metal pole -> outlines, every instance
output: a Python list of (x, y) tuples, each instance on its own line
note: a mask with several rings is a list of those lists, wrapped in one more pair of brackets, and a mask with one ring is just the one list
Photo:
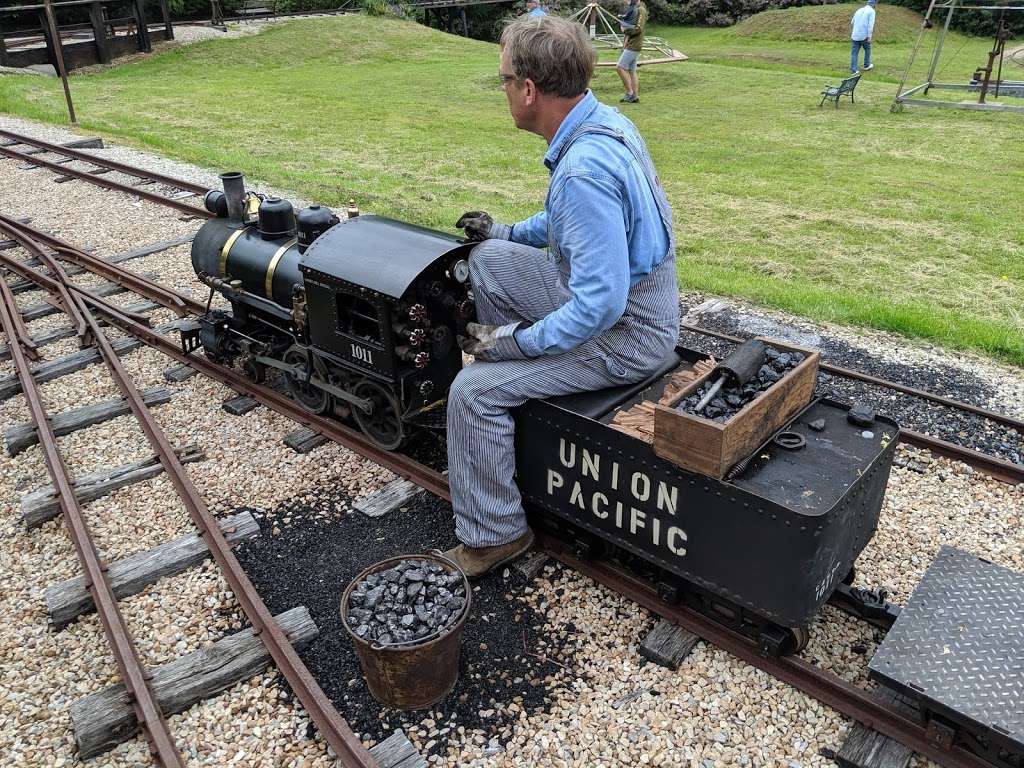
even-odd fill
[(898, 86), (896, 97), (891, 109), (894, 112), (900, 108), (900, 99), (906, 82), (909, 77), (912, 68), (926, 32), (929, 27), (930, 22), (930, 18), (936, 4), (936, 0), (931, 0), (927, 11), (922, 21), (919, 33), (912, 51), (906, 68)]
[(944, 43), (956, 6), (956, 0), (953, 0), (949, 8), (947, 16), (942, 30), (939, 37), (929, 70), (927, 78), (927, 86), (924, 92), (926, 95), (929, 88), (934, 81), (935, 72), (940, 58)]
[(60, 34), (56, 22), (54, 13), (51, 4), (51, 0), (44, 0), (44, 9), (55, 54), (55, 58), (59, 74), (62, 81), (65, 96), (71, 125), (77, 127), (77, 122), (69, 86)]

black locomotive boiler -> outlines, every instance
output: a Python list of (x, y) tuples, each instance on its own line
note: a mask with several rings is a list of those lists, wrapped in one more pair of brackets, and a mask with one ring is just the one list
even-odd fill
[(225, 189), (208, 193), (204, 204), (218, 215), (202, 226), (192, 244), (192, 262), (198, 278), (227, 299), (231, 311), (213, 309), (181, 337), (187, 352), (201, 346), (208, 357), (225, 362), (238, 361), (250, 377), (261, 382), (270, 368), (282, 373), (294, 398), (312, 413), (350, 414), (367, 436), (384, 449), (397, 449), (414, 425), (443, 427), (445, 395), (463, 362), (456, 338), (475, 315), (468, 282), (468, 249), (472, 246), (446, 234), (377, 216), (355, 216), (342, 223), (327, 209), (314, 205), (295, 213), (290, 202), (246, 194), (241, 174), (223, 174)]
[[(651, 445), (610, 426), (616, 412), (644, 400), (658, 400), (670, 375), (681, 366), (691, 366), (704, 355), (679, 347), (643, 382), (527, 403), (516, 410), (516, 479), (534, 526), (559, 529), (583, 557), (615, 556), (654, 570), (664, 599), (686, 604), (754, 639), (768, 655), (799, 651), (807, 641), (807, 626), (832, 594), (849, 580), (853, 566), (877, 526), (900, 427), (880, 415), (869, 430), (847, 421), (847, 406), (817, 399), (793, 417), (783, 430), (798, 436), (797, 445), (771, 437), (722, 480), (691, 472), (656, 455)], [(373, 441), (392, 451), (418, 426), (444, 429), (446, 396), (463, 360), (456, 339), (474, 313), (468, 274), (469, 244), (442, 233), (375, 216), (358, 216), (341, 223), (326, 209), (314, 206), (294, 213), (289, 202), (246, 195), (240, 174), (225, 174), (225, 191), (208, 193), (205, 205), (218, 216), (202, 226), (193, 243), (192, 259), (198, 278), (227, 299), (231, 310), (213, 309), (181, 335), (186, 353), (201, 348), (211, 358), (239, 362), (253, 379), (261, 380), (271, 368), (281, 373), (295, 398), (311, 412), (351, 416)]]

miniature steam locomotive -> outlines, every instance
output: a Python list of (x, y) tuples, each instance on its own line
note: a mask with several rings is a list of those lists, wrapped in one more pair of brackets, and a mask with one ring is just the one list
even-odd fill
[(445, 234), (377, 216), (356, 216), (342, 224), (328, 209), (312, 205), (295, 215), (291, 203), (278, 199), (247, 196), (241, 174), (223, 174), (224, 191), (211, 191), (204, 200), (207, 208), (218, 215), (200, 229), (192, 244), (192, 262), (198, 278), (227, 299), (231, 311), (213, 310), (200, 319), (198, 327), (182, 334), (186, 352), (201, 346), (209, 358), (222, 361), (239, 360), (246, 373), (259, 383), (270, 369), (281, 371), (294, 398), (312, 413), (350, 414), (369, 438), (388, 451), (400, 446), (413, 425), (443, 427), (443, 406), (450, 384), (461, 368), (463, 359), (455, 338), (475, 315), (469, 289), (468, 249), (472, 246)]
[[(609, 426), (616, 410), (661, 394), (668, 373), (703, 356), (679, 347), (645, 382), (528, 403), (515, 411), (517, 482), (535, 526), (566, 528), (584, 556), (607, 552), (634, 557), (656, 570), (666, 600), (681, 601), (753, 637), (768, 654), (793, 653), (807, 642), (806, 626), (845, 578), (875, 531), (897, 440), (899, 426), (879, 415), (871, 431), (848, 423), (846, 406), (817, 399), (792, 418), (784, 429), (800, 446), (768, 440), (724, 480), (686, 470), (656, 455), (651, 445)], [(287, 201), (247, 197), (240, 174), (224, 174), (225, 190), (208, 193), (205, 203), (218, 216), (202, 226), (192, 245), (192, 261), (198, 278), (230, 303), (230, 312), (214, 308), (182, 335), (183, 347), (223, 361), (239, 361), (251, 378), (262, 380), (270, 368), (281, 372), (296, 400), (311, 412), (351, 416), (372, 441), (390, 451), (400, 446), (411, 431), (422, 426), (444, 429), (446, 395), (463, 362), (456, 340), (474, 314), (467, 259), (470, 246), (452, 236), (380, 217), (360, 215), (341, 224), (328, 210), (314, 206), (295, 214)]]

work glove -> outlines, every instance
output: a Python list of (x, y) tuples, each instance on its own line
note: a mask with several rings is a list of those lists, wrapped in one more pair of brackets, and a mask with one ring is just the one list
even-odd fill
[(464, 352), (475, 357), (483, 355), (497, 345), (497, 333), (500, 326), (478, 324), (472, 322), (467, 324), (466, 329), (468, 336), (458, 336), (459, 345)]
[(491, 230), (495, 223), (492, 217), (488, 213), (481, 211), (470, 211), (463, 214), (455, 224), (456, 228), (463, 228), (467, 239), (471, 241), (482, 241), (491, 237)]

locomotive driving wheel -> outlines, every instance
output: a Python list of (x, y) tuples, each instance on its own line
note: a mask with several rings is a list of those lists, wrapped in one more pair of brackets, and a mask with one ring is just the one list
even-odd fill
[(331, 403), (331, 396), (325, 391), (311, 384), (306, 382), (307, 364), (307, 355), (302, 349), (292, 348), (285, 353), (283, 360), (286, 364), (297, 368), (303, 372), (297, 376), (290, 373), (286, 375), (288, 388), (294, 399), (298, 402), (307, 410), (315, 414), (322, 414), (329, 410)]
[(354, 385), (353, 394), (371, 401), (373, 406), (370, 414), (357, 406), (352, 406), (352, 412), (359, 427), (371, 440), (384, 450), (394, 450), (400, 446), (404, 438), (404, 427), (400, 416), (398, 404), (393, 394), (389, 390), (377, 383), (369, 380), (364, 380)]

